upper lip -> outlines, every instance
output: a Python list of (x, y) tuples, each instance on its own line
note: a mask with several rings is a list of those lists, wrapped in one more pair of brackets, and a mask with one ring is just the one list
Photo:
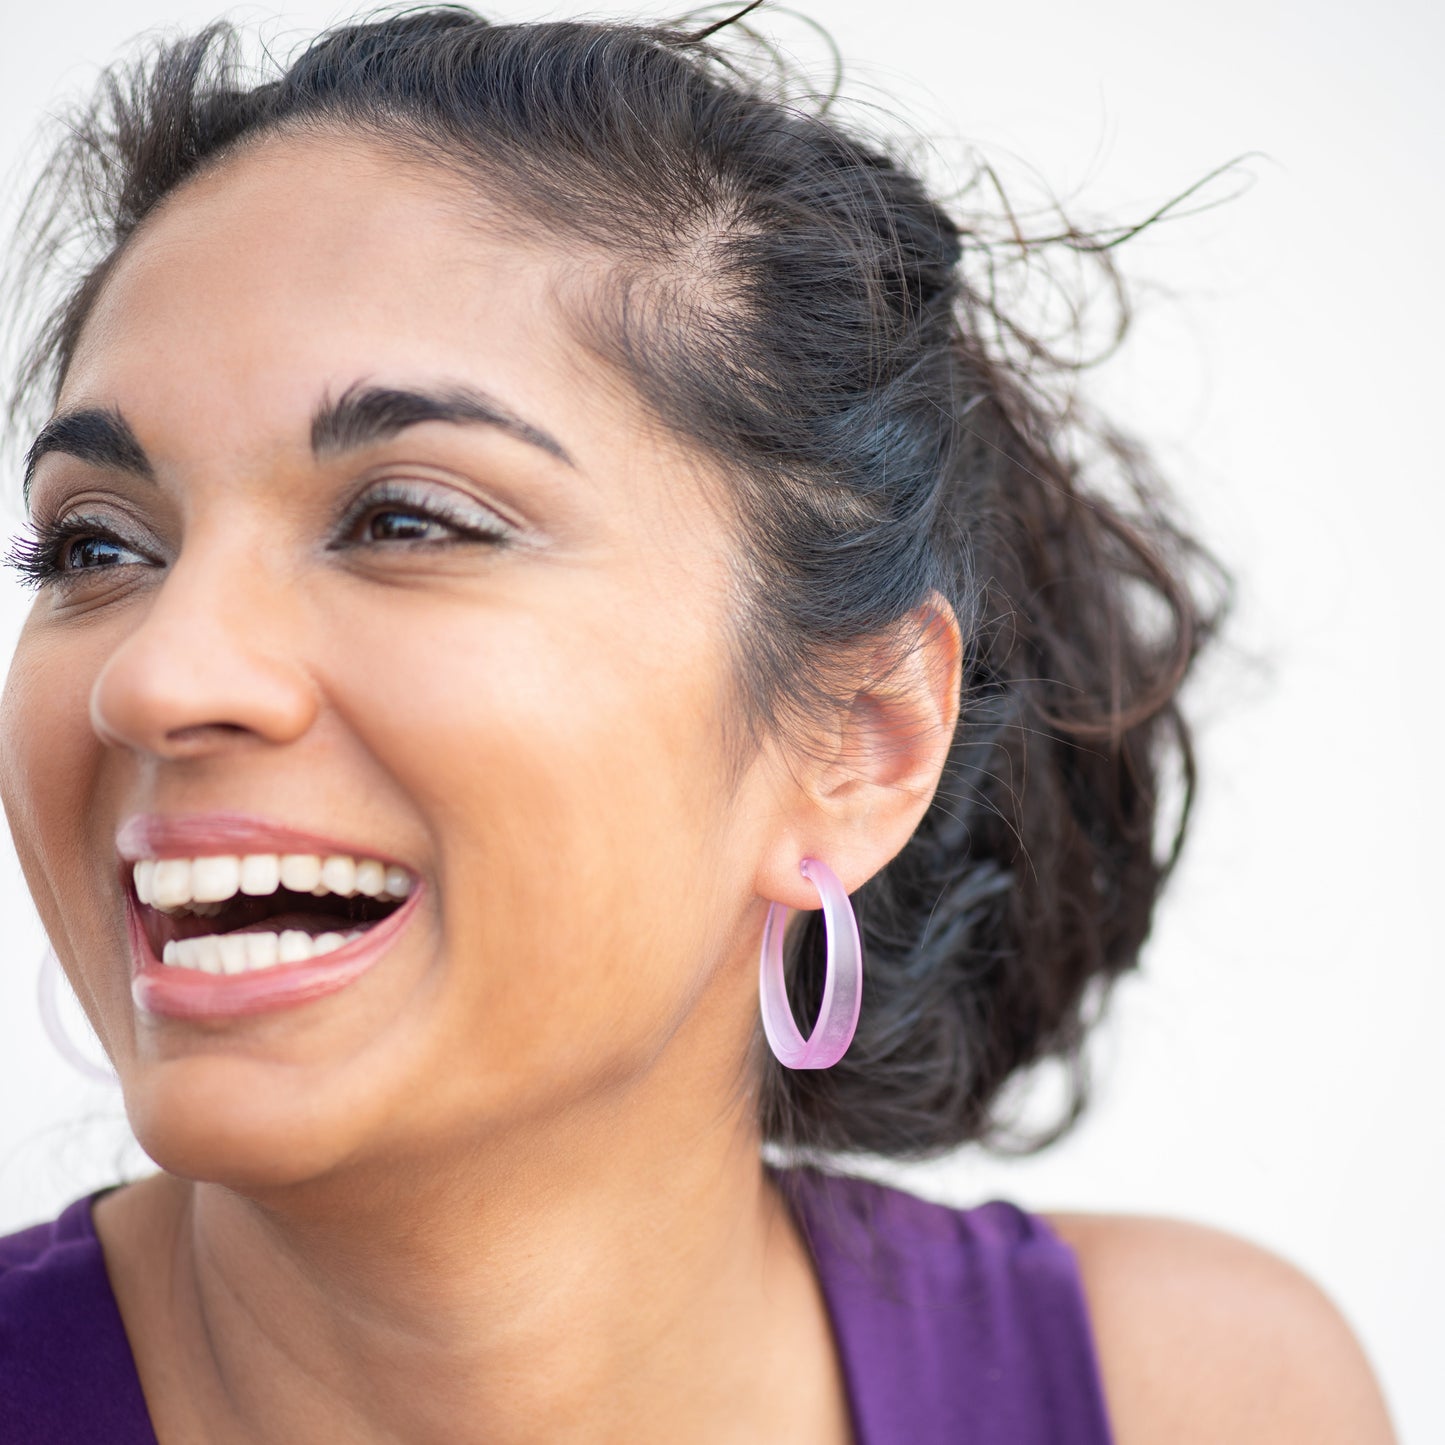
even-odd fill
[(116, 847), (121, 858), (128, 863), (157, 858), (272, 853), (335, 855), (375, 859), (386, 864), (415, 869), (382, 851), (313, 831), (238, 812), (213, 812), (184, 814), (134, 814), (123, 821), (116, 833)]

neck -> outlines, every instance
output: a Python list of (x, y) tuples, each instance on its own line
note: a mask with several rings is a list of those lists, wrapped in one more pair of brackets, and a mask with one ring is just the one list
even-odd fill
[[(150, 1202), (129, 1212), (153, 1232), (149, 1247), (106, 1249), (132, 1259), (165, 1254), (169, 1276), (130, 1282), (131, 1292), (165, 1290), (171, 1303), (152, 1303), (168, 1347), (136, 1352), (148, 1400), (171, 1402), (161, 1437), (192, 1438), (198, 1421), (207, 1440), (302, 1439), (523, 1442), (846, 1438), (846, 1409), (823, 1302), (801, 1237), (761, 1165), (751, 1108), (681, 1135), (665, 1108), (644, 1128), (634, 1097), (626, 1121), (574, 1117), (469, 1148), (465, 1160), (374, 1167), (258, 1198), (161, 1176), (147, 1183)], [(130, 1338), (157, 1339), (150, 1325)]]

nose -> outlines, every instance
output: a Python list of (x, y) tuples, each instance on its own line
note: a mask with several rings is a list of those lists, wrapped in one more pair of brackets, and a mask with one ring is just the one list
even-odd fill
[(194, 758), (246, 743), (286, 744), (304, 735), (316, 719), (319, 703), (317, 684), (299, 654), (294, 604), (256, 568), (255, 559), (228, 557), (214, 547), (179, 557), (138, 613), (139, 622), (109, 657), (93, 684), (90, 700), (91, 725), (103, 742), (162, 759)]

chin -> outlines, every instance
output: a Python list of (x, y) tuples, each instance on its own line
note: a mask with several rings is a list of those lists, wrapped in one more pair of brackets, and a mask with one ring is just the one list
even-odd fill
[(294, 1079), (278, 1079), (272, 1083), (236, 1077), (255, 1073), (237, 1069), (232, 1061), (192, 1058), (140, 1067), (139, 1077), (122, 1078), (127, 1117), (140, 1148), (165, 1172), (192, 1181), (214, 1183), (245, 1193), (299, 1186), (335, 1171), (351, 1152), (350, 1111), (338, 1099), (335, 1111), (316, 1100), (300, 1110)]

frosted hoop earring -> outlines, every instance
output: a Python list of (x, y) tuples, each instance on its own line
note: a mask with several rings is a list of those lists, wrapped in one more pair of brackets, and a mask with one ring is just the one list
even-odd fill
[(72, 1067), (89, 1079), (113, 1085), (118, 1084), (118, 1077), (113, 1071), (94, 1062), (80, 1050), (65, 1031), (60, 1012), (59, 985), (62, 971), (53, 949), (47, 947), (41, 961), (37, 992), (42, 1025), (55, 1048)]
[(773, 901), (770, 905), (764, 929), (760, 963), (760, 1006), (765, 1033), (773, 1053), (784, 1066), (794, 1069), (828, 1068), (841, 1059), (852, 1041), (860, 1013), (862, 988), (862, 950), (856, 919), (846, 891), (834, 873), (818, 859), (804, 858), (799, 869), (817, 888), (821, 897), (826, 931), (826, 976), (819, 1015), (811, 1035), (804, 1040), (796, 1025), (786, 993), (783, 956), (783, 934), (788, 908)]

